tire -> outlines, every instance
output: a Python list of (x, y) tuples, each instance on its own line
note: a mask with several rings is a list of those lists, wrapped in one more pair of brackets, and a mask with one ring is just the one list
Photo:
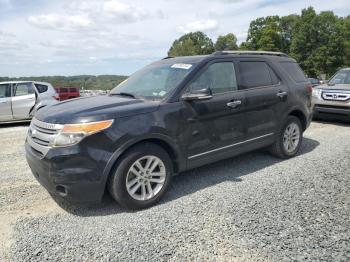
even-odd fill
[[(270, 153), (277, 157), (284, 159), (290, 158), (295, 156), (298, 152), (300, 148), (302, 141), (303, 137), (303, 133), (302, 126), (300, 121), (297, 117), (293, 116), (288, 116), (285, 122), (279, 132), (277, 136), (277, 138), (275, 142), (269, 149)], [(290, 127), (296, 128), (298, 133), (299, 133), (299, 138), (297, 142), (298, 143), (293, 143), (293, 147), (288, 148), (286, 144), (288, 144), (288, 142), (284, 143), (284, 136), (286, 135), (288, 137), (286, 134), (287, 130), (287, 128), (292, 128)], [(290, 135), (291, 139), (291, 140), (296, 142), (295, 137), (296, 137), (294, 132), (292, 133), (295, 135)], [(289, 131), (293, 130), (294, 129), (289, 129)]]
[[(121, 158), (117, 163), (112, 173), (108, 182), (108, 189), (112, 197), (122, 206), (129, 209), (141, 209), (149, 207), (158, 202), (166, 192), (170, 184), (173, 173), (173, 166), (170, 158), (166, 151), (161, 147), (155, 144), (149, 143), (143, 143), (132, 148), (123, 154)], [(156, 163), (159, 163), (151, 173), (150, 171)], [(146, 169), (148, 161), (150, 161), (150, 168)], [(133, 190), (138, 186), (137, 190), (132, 194)], [(163, 174), (155, 176), (151, 174)], [(142, 170), (137, 163), (141, 164)], [(127, 187), (127, 183), (132, 186)], [(150, 185), (152, 190), (148, 190)]]

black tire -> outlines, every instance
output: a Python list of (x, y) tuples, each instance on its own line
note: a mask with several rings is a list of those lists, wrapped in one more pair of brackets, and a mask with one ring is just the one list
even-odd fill
[[(300, 121), (297, 117), (293, 116), (288, 116), (285, 122), (277, 135), (277, 138), (275, 142), (269, 149), (270, 153), (275, 156), (284, 159), (290, 158), (295, 156), (298, 152), (300, 148), (302, 142), (303, 136), (303, 131), (302, 126)], [(297, 146), (292, 152), (288, 152), (283, 144), (283, 139), (284, 133), (286, 129), (291, 123), (295, 123), (298, 126), (300, 134), (300, 138)]]
[[(171, 182), (173, 174), (173, 166), (170, 158), (167, 152), (161, 147), (155, 144), (151, 143), (143, 143), (131, 148), (125, 152), (117, 163), (111, 174), (110, 178), (108, 182), (108, 189), (112, 197), (122, 206), (129, 209), (141, 209), (149, 207), (153, 205), (159, 201), (166, 192)], [(159, 192), (153, 197), (147, 200), (136, 200), (129, 194), (127, 190), (126, 183), (128, 172), (131, 166), (139, 159), (143, 157), (148, 155), (155, 156), (159, 158), (164, 164), (166, 173), (165, 180), (163, 186)]]

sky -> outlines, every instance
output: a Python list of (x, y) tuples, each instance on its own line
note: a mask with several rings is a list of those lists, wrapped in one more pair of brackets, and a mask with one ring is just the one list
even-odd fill
[(16, 77), (21, 76), (68, 75), (88, 74), (92, 75), (111, 74), (128, 75), (151, 62), (165, 57), (174, 40), (186, 33), (193, 31), (203, 31), (215, 41), (220, 34), (234, 33), (237, 37), (239, 43), (245, 41), (250, 21), (262, 16), (277, 15), (300, 14), (301, 9), (312, 6), (318, 11), (331, 10), (337, 15), (342, 16), (350, 15), (350, 0), (312, 0), (308, 1), (294, 0), (145, 0), (33, 0), (0, 0), (0, 76)]

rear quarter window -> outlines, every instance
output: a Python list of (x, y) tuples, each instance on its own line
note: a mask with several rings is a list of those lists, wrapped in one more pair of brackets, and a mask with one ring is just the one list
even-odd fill
[(35, 86), (39, 93), (43, 93), (47, 91), (48, 91), (48, 86), (40, 84), (35, 84)]
[(304, 74), (302, 70), (299, 65), (295, 62), (281, 62), (281, 66), (292, 79), (296, 82), (307, 82), (306, 76)]

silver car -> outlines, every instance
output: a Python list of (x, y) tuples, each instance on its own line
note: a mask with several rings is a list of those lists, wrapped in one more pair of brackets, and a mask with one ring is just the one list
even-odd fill
[(350, 120), (350, 68), (345, 68), (340, 70), (329, 80), (327, 84), (321, 85), (313, 88), (313, 92), (314, 116), (316, 118), (330, 118), (339, 119)]
[(5, 122), (9, 122), (30, 120), (32, 118), (36, 111), (48, 105), (52, 104), (57, 103), (58, 96), (55, 90), (51, 84), (43, 82), (27, 81), (12, 81), (8, 82), (0, 82), (0, 123)]

